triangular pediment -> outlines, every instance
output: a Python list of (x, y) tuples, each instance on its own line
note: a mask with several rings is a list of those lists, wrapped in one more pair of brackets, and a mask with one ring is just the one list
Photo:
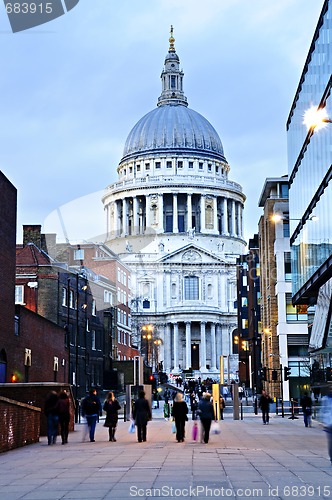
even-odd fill
[(210, 263), (219, 264), (225, 264), (229, 263), (219, 256), (200, 247), (194, 244), (189, 244), (174, 251), (160, 258), (159, 260), (160, 264), (162, 262), (166, 264), (174, 263), (181, 264), (212, 264)]

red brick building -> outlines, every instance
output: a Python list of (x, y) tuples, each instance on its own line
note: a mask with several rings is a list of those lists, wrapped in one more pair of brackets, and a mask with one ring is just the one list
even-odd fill
[(15, 291), (15, 261), (16, 227), (17, 193), (16, 188), (12, 185), (2, 172), (0, 172), (0, 275), (1, 282), (0, 305), (1, 314), (0, 331), (0, 383), (8, 382), (7, 373), (7, 363), (10, 358), (10, 354), (7, 347), (7, 341), (14, 336), (14, 327), (15, 305), (14, 301)]

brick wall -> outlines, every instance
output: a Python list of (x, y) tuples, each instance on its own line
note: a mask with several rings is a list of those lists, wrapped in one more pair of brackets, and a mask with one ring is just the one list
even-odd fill
[(47, 436), (47, 424), (46, 417), (44, 414), (44, 405), (46, 398), (50, 391), (55, 391), (58, 393), (62, 390), (66, 390), (70, 398), (70, 412), (71, 414), (69, 430), (74, 431), (74, 399), (71, 391), (71, 387), (67, 384), (38, 383), (24, 384), (19, 383), (15, 384), (0, 384), (0, 397), (9, 398), (13, 400), (18, 401), (26, 405), (31, 405), (40, 409), (39, 415), (40, 427), (40, 436)]
[(30, 444), (38, 442), (40, 434), (40, 418), (41, 410), (39, 408), (7, 398), (0, 396), (0, 418), (1, 422), (0, 445), (0, 452), (3, 452)]

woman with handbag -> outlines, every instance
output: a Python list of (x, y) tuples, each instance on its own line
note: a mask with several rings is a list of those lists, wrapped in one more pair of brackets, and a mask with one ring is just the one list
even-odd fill
[(109, 392), (106, 399), (104, 404), (103, 409), (106, 413), (106, 417), (105, 421), (104, 426), (109, 428), (109, 441), (116, 442), (115, 435), (118, 419), (118, 412), (121, 408), (121, 407), (118, 401), (115, 397), (113, 392)]
[(177, 393), (174, 399), (172, 410), (172, 415), (175, 421), (176, 429), (176, 436), (177, 442), (184, 442), (185, 434), (185, 423), (188, 419), (187, 415), (188, 413), (188, 407), (186, 403), (183, 399), (182, 393)]

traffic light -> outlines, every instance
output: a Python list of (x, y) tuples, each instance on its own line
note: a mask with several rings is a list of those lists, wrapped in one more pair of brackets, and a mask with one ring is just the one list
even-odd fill
[(291, 372), (291, 368), (284, 366), (284, 381), (285, 381), (289, 380)]
[(266, 367), (262, 367), (260, 371), (260, 377), (262, 381), (266, 381), (267, 379), (267, 369)]
[(278, 371), (276, 370), (272, 370), (272, 381), (277, 381), (278, 379)]
[(152, 389), (156, 389), (157, 387), (157, 383), (156, 379), (154, 375), (150, 375), (149, 378), (149, 382), (152, 386)]
[(13, 383), (17, 382), (18, 379), (16, 374), (14, 372), (11, 376), (11, 382)]

